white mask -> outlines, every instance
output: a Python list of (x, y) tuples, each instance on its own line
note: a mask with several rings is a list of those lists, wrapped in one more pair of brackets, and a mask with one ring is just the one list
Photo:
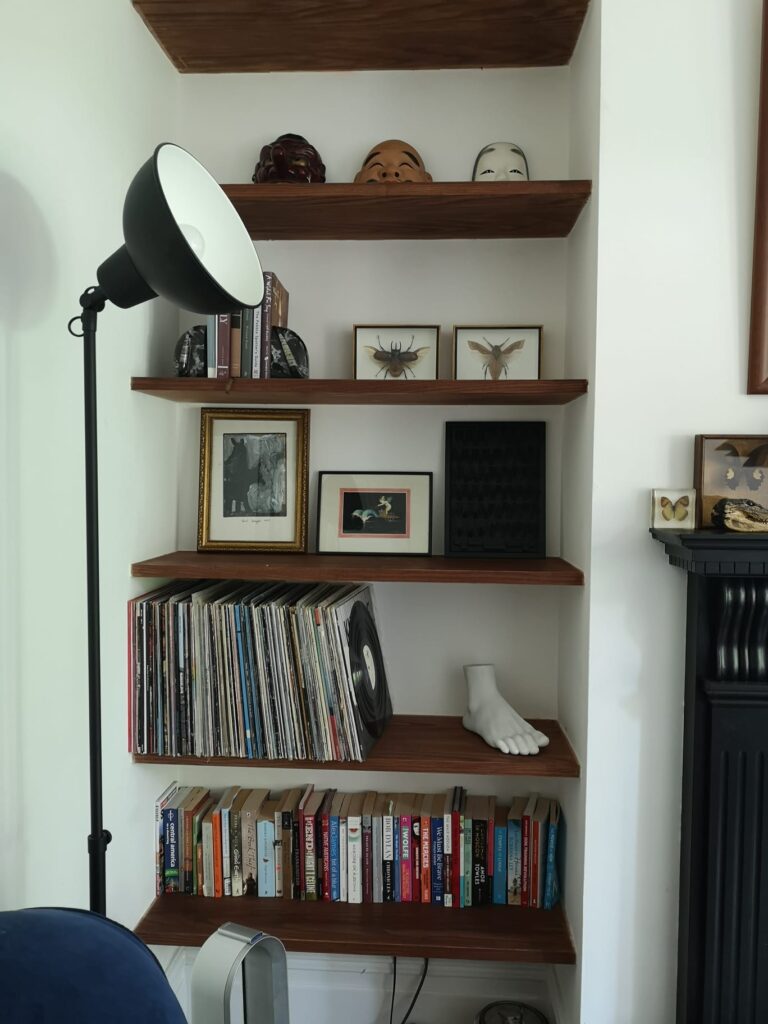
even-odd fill
[(473, 181), (529, 181), (528, 164), (523, 150), (515, 144), (506, 142), (496, 142), (485, 146), (476, 157), (472, 178)]

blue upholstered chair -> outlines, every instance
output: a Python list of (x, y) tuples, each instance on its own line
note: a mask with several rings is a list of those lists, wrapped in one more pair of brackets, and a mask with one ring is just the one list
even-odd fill
[(87, 911), (48, 908), (0, 912), (0, 1020), (5, 1024), (174, 1024), (186, 1024), (186, 1019), (158, 961), (149, 949), (131, 932), (115, 922)]

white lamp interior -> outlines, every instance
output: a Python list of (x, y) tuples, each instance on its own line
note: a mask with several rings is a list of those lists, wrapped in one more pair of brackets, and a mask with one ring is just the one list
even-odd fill
[(263, 299), (263, 277), (260, 262), (252, 242), (237, 212), (219, 185), (206, 169), (187, 151), (171, 143), (159, 147), (157, 155), (157, 170), (163, 193), (173, 216), (197, 258), (217, 284), (243, 306), (257, 306)]

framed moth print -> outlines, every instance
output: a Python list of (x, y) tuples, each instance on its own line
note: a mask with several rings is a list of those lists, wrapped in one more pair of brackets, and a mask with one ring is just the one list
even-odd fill
[(432, 499), (432, 474), (428, 472), (320, 472), (318, 488), (317, 553), (429, 555), (431, 551)]
[(703, 528), (713, 527), (712, 513), (717, 503), (723, 499), (748, 499), (764, 507), (768, 507), (768, 436), (756, 435), (697, 435), (695, 439), (694, 485), (698, 492), (699, 525)]
[(439, 325), (424, 326), (382, 325), (355, 325), (354, 330), (354, 378), (360, 380), (384, 379), (411, 380), (437, 380)]
[(542, 326), (454, 326), (454, 379), (459, 380), (538, 380), (540, 376)]
[(300, 552), (306, 550), (308, 476), (309, 410), (205, 408), (201, 410), (201, 437), (198, 535), (198, 551), (244, 550)]

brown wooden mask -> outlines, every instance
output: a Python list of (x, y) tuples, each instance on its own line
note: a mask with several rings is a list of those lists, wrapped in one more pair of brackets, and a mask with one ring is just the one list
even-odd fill
[(426, 170), (421, 157), (416, 149), (402, 140), (392, 139), (381, 142), (372, 148), (354, 179), (354, 183), (405, 182), (432, 182), (432, 177)]
[(271, 182), (296, 182), (300, 183), (325, 182), (325, 167), (317, 150), (302, 136), (288, 133), (280, 136), (270, 144), (263, 146), (252, 179), (254, 183)]

